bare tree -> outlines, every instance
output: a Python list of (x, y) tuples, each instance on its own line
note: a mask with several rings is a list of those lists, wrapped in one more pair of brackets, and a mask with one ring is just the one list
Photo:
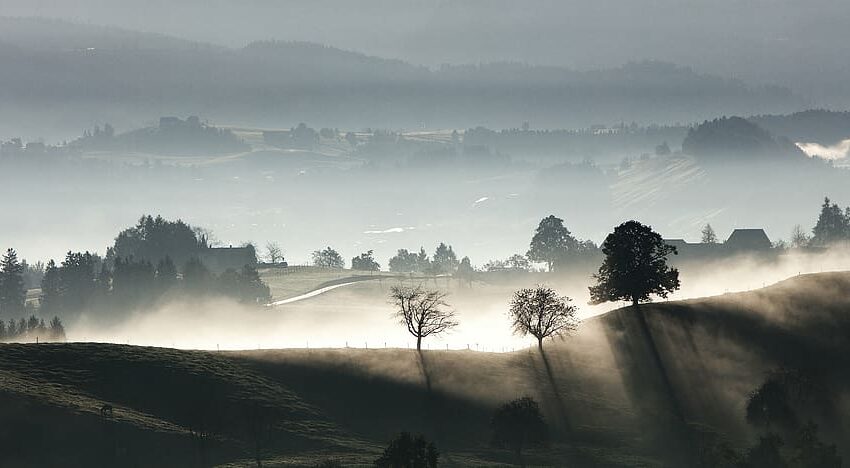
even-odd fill
[(405, 325), (410, 334), (417, 338), (417, 350), (421, 350), (421, 343), (423, 338), (433, 335), (437, 335), (457, 326), (458, 322), (454, 320), (455, 315), (453, 311), (448, 310), (449, 305), (445, 300), (447, 294), (437, 290), (426, 289), (421, 286), (412, 287), (399, 285), (391, 287), (390, 294), (390, 300), (398, 309), (395, 315), (399, 319), (401, 324)]
[(560, 296), (551, 288), (539, 285), (534, 288), (524, 288), (515, 292), (510, 304), (510, 311), (514, 333), (521, 335), (532, 334), (538, 341), (539, 350), (543, 349), (543, 340), (549, 337), (562, 336), (578, 328), (579, 320), (576, 316), (576, 307), (570, 305), (571, 299), (565, 296)]
[(265, 248), (266, 252), (266, 256), (272, 264), (276, 264), (283, 260), (282, 250), (276, 242), (271, 241), (266, 244)]
[(791, 235), (791, 244), (792, 248), (802, 248), (808, 246), (811, 240), (810, 236), (805, 232), (801, 225), (798, 224), (793, 227)]

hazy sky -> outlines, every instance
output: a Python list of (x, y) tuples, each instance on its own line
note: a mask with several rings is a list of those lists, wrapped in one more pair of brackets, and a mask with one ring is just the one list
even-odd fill
[(840, 79), (827, 76), (848, 71), (843, 49), (850, 36), (850, 3), (845, 0), (712, 0), (531, 0), (519, 2), (504, 0), (155, 0), (0, 0), (0, 16), (46, 16), (167, 34), (231, 46), (241, 46), (250, 41), (262, 39), (306, 40), (429, 65), (448, 63), (511, 60), (585, 68), (618, 65), (631, 60), (654, 59), (667, 60), (727, 76), (813, 88), (816, 94), (828, 82), (837, 87)]

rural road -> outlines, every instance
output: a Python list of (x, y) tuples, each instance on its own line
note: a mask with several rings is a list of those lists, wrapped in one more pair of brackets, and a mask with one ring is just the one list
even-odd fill
[(379, 276), (356, 276), (354, 277), (344, 279), (339, 282), (334, 281), (328, 282), (323, 286), (321, 285), (316, 289), (300, 295), (285, 299), (274, 301), (266, 305), (268, 307), (274, 307), (296, 302), (314, 297), (332, 290), (342, 287), (365, 281), (380, 279), (393, 278), (390, 276), (383, 277)]

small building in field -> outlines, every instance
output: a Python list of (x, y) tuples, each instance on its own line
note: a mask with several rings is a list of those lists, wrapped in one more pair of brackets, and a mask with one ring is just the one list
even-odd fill
[(755, 254), (759, 255), (772, 252), (772, 243), (763, 229), (735, 229), (724, 243), (690, 243), (682, 239), (664, 239), (665, 243), (676, 248), (678, 255), (668, 257), (673, 261), (706, 261), (715, 260), (742, 254)]
[(765, 251), (771, 249), (772, 245), (770, 240), (763, 229), (735, 229), (724, 244), (727, 248), (737, 251)]

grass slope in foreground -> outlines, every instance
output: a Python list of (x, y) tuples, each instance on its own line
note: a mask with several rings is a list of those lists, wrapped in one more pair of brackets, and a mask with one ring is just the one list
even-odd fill
[[(740, 448), (752, 444), (754, 435), (744, 418), (747, 395), (763, 382), (768, 372), (781, 366), (807, 370), (828, 389), (827, 408), (819, 421), (822, 439), (837, 444), (847, 460), (850, 408), (850, 272), (800, 276), (758, 291), (617, 310), (585, 322), (576, 336), (547, 345), (544, 356), (532, 349), (503, 355), (465, 351), (355, 350), (286, 350), (219, 353), (97, 344), (1, 345), (0, 352), (0, 462), (4, 466), (185, 466), (210, 464), (251, 465), (258, 450), (265, 465), (310, 466), (332, 457), (349, 464), (369, 464), (393, 435), (402, 430), (424, 433), (439, 446), (443, 466), (497, 466), (514, 462), (512, 454), (489, 448), (489, 419), (497, 404), (527, 394), (540, 401), (554, 439), (549, 449), (528, 452), (528, 464), (583, 466), (692, 466), (701, 441), (708, 432), (722, 434)], [(100, 411), (107, 404), (113, 408), (112, 417)]]

